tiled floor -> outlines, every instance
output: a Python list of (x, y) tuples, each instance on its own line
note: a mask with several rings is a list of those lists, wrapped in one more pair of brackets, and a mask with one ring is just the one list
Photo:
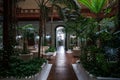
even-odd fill
[(56, 57), (53, 57), (49, 63), (52, 63), (53, 64), (52, 68), (50, 72), (47, 80), (78, 80), (76, 75), (73, 69), (72, 64), (73, 63), (75, 63), (76, 59), (71, 57), (74, 57), (70, 54), (66, 53), (65, 54), (64, 47), (62, 46), (58, 48)]

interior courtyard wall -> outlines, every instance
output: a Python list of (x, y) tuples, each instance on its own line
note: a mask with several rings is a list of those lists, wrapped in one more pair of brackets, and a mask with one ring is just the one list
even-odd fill
[[(39, 8), (35, 0), (22, 0), (24, 1), (19, 1), (18, 6), (19, 8), (26, 9), (39, 9)], [(48, 6), (50, 6), (49, 2), (47, 5)]]
[[(62, 25), (64, 25), (64, 22), (62, 21), (54, 21), (52, 24), (52, 44), (55, 45), (55, 38), (56, 34), (55, 30), (57, 26)], [(28, 24), (32, 24), (34, 28), (35, 27), (38, 31), (39, 29), (39, 21), (19, 21), (18, 23), (19, 27), (21, 27)], [(46, 25), (46, 34), (51, 34), (51, 22), (47, 22)]]

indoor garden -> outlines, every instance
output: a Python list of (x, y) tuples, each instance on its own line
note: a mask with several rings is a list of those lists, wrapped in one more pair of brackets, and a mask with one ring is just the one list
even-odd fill
[(92, 1), (86, 0), (77, 0), (88, 8), (91, 9), (89, 10), (95, 14), (95, 17), (85, 17), (81, 16), (73, 17), (76, 19), (69, 19), (66, 23), (66, 29), (69, 34), (73, 34), (76, 35), (77, 39), (79, 40), (79, 44), (76, 45), (80, 47), (80, 55), (79, 53), (80, 59), (80, 63), (88, 72), (94, 76), (105, 77), (115, 77), (119, 78), (120, 76), (120, 41), (119, 43), (120, 37), (120, 31), (118, 30), (117, 30), (119, 26), (119, 22), (118, 24), (119, 18), (118, 20), (119, 15), (118, 14), (110, 17), (107, 16), (109, 15), (111, 10), (108, 6), (105, 10), (104, 8), (104, 12), (102, 12), (104, 15), (104, 17), (99, 16), (102, 10), (103, 11), (102, 9), (104, 6), (106, 0), (90, 0)]
[[(70, 55), (74, 53), (74, 47), (75, 48), (80, 51), (76, 54), (78, 62), (73, 64), (80, 64), (87, 72), (95, 77), (103, 77), (120, 78), (120, 24), (119, 26), (120, 20), (119, 6), (120, 1), (118, 0), (68, 0), (37, 0), (33, 3), (31, 2), (31, 6), (24, 5), (23, 3), (27, 3), (27, 0), (6, 0), (2, 0), (0, 8), (0, 18), (2, 17), (4, 19), (0, 19), (0, 79), (9, 78), (23, 79), (23, 80), (27, 78), (32, 77), (41, 72), (44, 64), (50, 64), (54, 65), (56, 71), (57, 70), (56, 65), (58, 66), (62, 63), (69, 64), (66, 62), (62, 62), (58, 64), (57, 62), (59, 54), (58, 54), (57, 50), (60, 46), (64, 46), (64, 49), (73, 51), (71, 54), (65, 54), (65, 57)], [(61, 33), (65, 33), (64, 36), (64, 43), (58, 39), (57, 28), (58, 26), (62, 26), (63, 30), (61, 30)], [(72, 60), (68, 58), (68, 61), (71, 60), (70, 64), (75, 60), (72, 55)], [(27, 7), (25, 10), (21, 8)], [(32, 9), (37, 4), (37, 9), (36, 7)], [(36, 4), (34, 6), (32, 4)], [(59, 46), (55, 45), (59, 44)], [(62, 54), (59, 56), (63, 56)]]

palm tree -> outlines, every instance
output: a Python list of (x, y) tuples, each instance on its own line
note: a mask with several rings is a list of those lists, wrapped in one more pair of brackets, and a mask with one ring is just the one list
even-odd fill
[[(53, 12), (54, 8), (58, 11), (60, 16), (62, 17), (60, 18), (63, 18), (64, 21), (66, 18), (65, 14), (62, 12), (62, 8), (67, 7), (71, 9), (74, 9), (72, 8), (77, 9), (78, 9), (78, 7), (75, 2), (74, 0), (50, 0), (51, 4), (51, 38), (52, 40), (52, 32), (53, 18)], [(61, 8), (61, 5), (65, 5), (63, 6)], [(51, 45), (52, 45), (52, 41), (51, 40)]]
[(39, 38), (38, 51), (38, 58), (40, 58), (41, 54), (40, 56), (41, 52), (40, 54), (41, 50), (40, 51), (41, 47), (42, 37), (43, 36), (45, 25), (46, 16), (48, 15), (46, 15), (47, 11), (47, 3), (50, 1), (48, 0), (35, 0), (40, 10), (39, 12), (40, 14), (40, 19), (39, 26), (40, 24), (39, 31)]
[[(106, 4), (107, 0), (78, 0), (78, 1), (87, 7), (91, 12), (95, 13), (97, 23), (98, 22), (99, 23), (101, 19), (99, 16), (99, 14), (103, 9), (104, 5)], [(101, 45), (100, 39), (98, 39), (98, 47), (102, 46)], [(99, 24), (98, 25), (98, 31), (100, 31), (101, 30)]]
[(26, 52), (27, 51), (28, 41), (29, 38), (27, 37), (31, 37), (32, 38), (34, 36), (30, 36), (30, 34), (35, 32), (35, 30), (33, 26), (31, 25), (33, 24), (28, 24), (26, 25), (18, 28), (18, 29), (21, 33), (23, 40), (23, 44), (22, 42), (23, 46), (23, 51)]
[[(39, 37), (39, 42), (38, 55), (39, 58), (40, 54), (40, 47), (42, 40), (42, 35), (44, 32), (45, 24), (46, 16), (47, 16), (49, 15), (45, 13), (48, 13), (47, 4), (51, 2), (52, 7), (51, 5), (52, 9), (51, 10), (51, 16), (52, 14), (53, 12), (53, 8), (56, 6), (60, 11), (61, 9), (60, 5), (67, 6), (69, 6), (71, 8), (73, 5), (74, 0), (68, 0), (70, 1), (66, 0), (35, 0), (39, 7), (40, 11), (40, 22), (39, 33), (40, 39)], [(53, 16), (52, 15), (51, 17), (51, 27), (52, 28)], [(51, 29), (51, 34), (52, 33), (52, 29)], [(75, 3), (74, 4), (75, 6)]]

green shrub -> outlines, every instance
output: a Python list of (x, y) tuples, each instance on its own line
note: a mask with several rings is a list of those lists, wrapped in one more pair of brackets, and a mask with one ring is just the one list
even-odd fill
[(111, 62), (107, 60), (105, 52), (101, 49), (98, 48), (94, 46), (90, 46), (86, 48), (83, 54), (81, 54), (80, 59), (83, 66), (87, 71), (96, 76), (107, 77), (116, 77), (120, 78), (120, 66), (119, 62), (115, 61), (116, 62)]
[[(105, 58), (105, 54), (101, 53), (96, 53), (96, 61), (91, 60), (93, 59), (88, 59), (88, 55), (87, 57), (86, 54), (82, 54), (80, 60), (81, 58), (81, 62), (83, 66), (87, 71), (96, 76), (107, 77), (115, 77), (120, 78), (120, 65), (116, 62), (118, 61), (114, 62), (111, 62), (107, 61), (106, 56)], [(94, 56), (90, 55), (89, 54), (89, 58), (92, 58)]]
[(56, 51), (55, 47), (51, 46), (45, 51), (45, 53), (50, 52), (55, 52)]
[(0, 77), (11, 77), (12, 76), (18, 78), (22, 78), (31, 76), (36, 74), (37, 73), (42, 69), (41, 66), (45, 61), (46, 63), (46, 60), (44, 59), (40, 59), (36, 58), (28, 61), (24, 61), (18, 58), (12, 57), (10, 60), (10, 69), (4, 69), (4, 67), (0, 66)]

